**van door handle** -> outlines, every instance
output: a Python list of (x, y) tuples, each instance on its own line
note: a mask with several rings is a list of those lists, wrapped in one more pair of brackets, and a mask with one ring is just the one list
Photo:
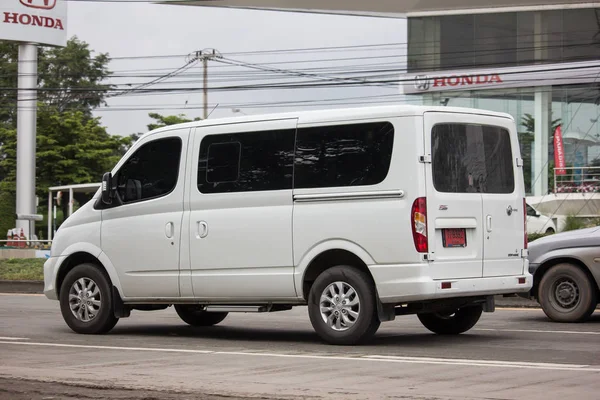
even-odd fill
[(486, 223), (487, 232), (492, 232), (492, 216), (487, 214)]
[(170, 239), (173, 237), (174, 231), (174, 226), (173, 222), (168, 222), (165, 227), (165, 231), (166, 237)]
[(197, 221), (196, 224), (196, 238), (198, 239), (205, 238), (208, 234), (208, 224), (204, 221)]

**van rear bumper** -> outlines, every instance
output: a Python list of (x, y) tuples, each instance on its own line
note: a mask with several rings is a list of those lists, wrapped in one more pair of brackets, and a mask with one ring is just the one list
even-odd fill
[[(429, 268), (428, 264), (417, 264), (415, 265), (374, 265), (369, 267), (375, 281), (380, 300), (383, 304), (431, 300), (457, 297), (514, 294), (527, 292), (533, 287), (533, 276), (525, 269), (525, 274), (508, 276), (434, 280), (426, 274)], [(525, 283), (519, 283), (519, 278), (525, 278)], [(450, 284), (450, 288), (442, 288), (442, 282), (446, 286)]]

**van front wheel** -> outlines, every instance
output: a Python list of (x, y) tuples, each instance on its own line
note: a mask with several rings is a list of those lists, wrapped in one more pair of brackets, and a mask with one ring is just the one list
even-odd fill
[(87, 263), (74, 267), (66, 276), (60, 288), (60, 307), (63, 318), (69, 327), (75, 332), (85, 334), (99, 334), (106, 333), (112, 329), (119, 320), (114, 315), (110, 280), (105, 272), (95, 265)]
[(463, 333), (469, 330), (477, 323), (481, 316), (483, 310), (481, 306), (472, 306), (468, 307), (462, 308), (450, 312), (438, 313), (426, 313), (417, 315), (422, 324), (429, 330), (437, 334), (454, 335)]
[(206, 312), (201, 306), (191, 305), (175, 305), (174, 308), (181, 319), (188, 324), (195, 327), (204, 327), (216, 325), (224, 320), (229, 313), (223, 312)]
[(343, 345), (350, 345), (364, 342), (371, 338), (380, 326), (380, 322), (377, 314), (376, 297), (375, 290), (370, 278), (365, 272), (350, 266), (336, 266), (325, 271), (319, 275), (310, 290), (308, 302), (308, 310), (310, 319), (314, 329), (321, 338), (330, 344)]

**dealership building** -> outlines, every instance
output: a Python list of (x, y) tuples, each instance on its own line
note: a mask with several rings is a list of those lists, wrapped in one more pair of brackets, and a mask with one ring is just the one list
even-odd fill
[[(581, 215), (599, 215), (597, 201), (588, 201), (592, 193), (599, 191), (600, 161), (600, 2), (547, 0), (494, 1), (480, 0), (363, 1), (357, 0), (187, 0), (187, 5), (327, 13), (394, 18), (407, 18), (407, 44), (406, 73), (399, 77), (399, 88), (411, 104), (462, 106), (510, 113), (517, 122), (525, 162), (526, 189), (532, 200), (544, 208), (554, 208), (553, 213), (565, 214), (577, 211)], [(555, 178), (554, 136), (557, 131), (562, 143), (566, 173)]]

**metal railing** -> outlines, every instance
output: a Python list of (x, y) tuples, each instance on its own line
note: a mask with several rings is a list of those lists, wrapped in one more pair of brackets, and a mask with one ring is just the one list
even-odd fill
[(21, 249), (44, 250), (49, 250), (52, 243), (52, 240), (32, 240), (28, 239), (22, 240), (17, 238), (10, 240), (0, 240), (0, 249)]
[(567, 167), (561, 169), (566, 172), (563, 174), (557, 174), (558, 168), (554, 168), (554, 193), (591, 193), (600, 192), (600, 167)]

